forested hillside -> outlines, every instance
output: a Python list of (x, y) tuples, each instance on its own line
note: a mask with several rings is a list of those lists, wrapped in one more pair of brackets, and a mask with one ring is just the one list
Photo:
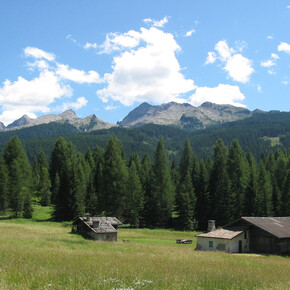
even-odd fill
[(18, 137), (13, 137), (6, 145), (0, 160), (0, 212), (10, 211), (12, 215), (18, 216), (22, 215), (28, 218), (32, 216), (32, 199), (43, 205), (54, 205), (54, 220), (71, 220), (88, 212), (94, 215), (117, 216), (125, 223), (135, 227), (171, 227), (182, 230), (205, 229), (208, 219), (216, 219), (218, 225), (224, 225), (241, 216), (288, 216), (290, 212), (290, 152), (278, 150), (268, 155), (261, 155), (257, 163), (251, 152), (245, 154), (236, 138), (232, 141), (229, 147), (225, 145), (222, 139), (218, 139), (213, 148), (213, 158), (205, 159), (198, 158), (193, 150), (188, 138), (182, 140), (184, 144), (178, 153), (182, 156), (179, 163), (169, 162), (167, 152), (162, 138), (159, 139), (152, 158), (147, 155), (141, 158), (137, 153), (132, 154), (126, 160), (122, 143), (114, 136), (109, 139), (104, 149), (97, 146), (83, 154), (79, 153), (71, 142), (67, 142), (63, 137), (58, 138), (48, 159), (42, 151), (34, 162), (30, 164)]
[(48, 156), (50, 156), (56, 139), (60, 136), (65, 136), (66, 140), (72, 142), (78, 151), (85, 153), (88, 148), (92, 149), (97, 145), (104, 148), (108, 141), (112, 135), (116, 136), (123, 144), (126, 156), (130, 156), (133, 153), (138, 153), (142, 158), (146, 153), (152, 158), (160, 136), (162, 136), (166, 147), (169, 153), (169, 159), (178, 162), (180, 158), (180, 153), (184, 139), (188, 136), (194, 150), (199, 158), (213, 157), (213, 147), (218, 138), (222, 138), (228, 147), (232, 140), (236, 138), (245, 152), (249, 151), (253, 153), (254, 157), (258, 159), (262, 153), (267, 154), (272, 150), (279, 149), (290, 149), (290, 113), (276, 112), (263, 113), (259, 112), (244, 120), (228, 123), (201, 130), (183, 130), (175, 127), (150, 124), (136, 128), (121, 128), (117, 127), (109, 129), (98, 130), (87, 133), (81, 133), (74, 127), (68, 124), (51, 123), (13, 131), (0, 133), (0, 152), (2, 152), (5, 145), (14, 134), (19, 137), (22, 142), (28, 157), (30, 161), (34, 161), (41, 150)]

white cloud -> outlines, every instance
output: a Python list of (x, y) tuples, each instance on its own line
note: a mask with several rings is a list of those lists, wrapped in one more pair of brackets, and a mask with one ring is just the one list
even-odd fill
[(192, 36), (193, 33), (195, 33), (195, 29), (193, 29), (191, 30), (187, 32), (186, 32), (185, 36), (188, 37)]
[(260, 94), (262, 91), (261, 85), (259, 85), (257, 86), (257, 90)]
[(271, 58), (275, 59), (275, 60), (279, 59), (279, 56), (277, 54), (273, 53), (271, 54)]
[[(213, 52), (209, 52), (206, 60), (205, 64), (210, 64), (214, 63), (217, 59), (221, 61), (224, 65), (223, 69), (228, 72), (229, 77), (238, 82), (245, 83), (249, 81), (251, 75), (254, 71), (252, 65), (252, 61), (248, 59), (241, 54), (236, 52), (233, 48), (230, 48), (225, 40), (218, 42), (215, 46), (215, 50), (217, 51), (217, 55)], [(246, 42), (240, 42), (238, 46), (238, 50), (240, 51), (246, 46)]]
[(217, 57), (215, 53), (216, 52), (208, 52), (208, 54), (205, 64), (210, 64), (214, 63), (217, 59)]
[[(72, 96), (72, 90), (70, 86), (61, 83), (58, 77), (53, 72), (47, 71), (42, 71), (39, 76), (31, 80), (27, 80), (20, 76), (15, 82), (5, 81), (0, 89), (0, 102), (2, 106), (2, 120), (5, 122), (13, 121), (15, 115), (25, 114), (30, 115), (36, 112), (49, 112), (49, 105), (56, 100), (64, 96)], [(14, 112), (9, 120), (7, 112)]]
[(281, 42), (278, 47), (278, 51), (287, 52), (285, 53), (290, 53), (290, 44), (289, 44), (285, 42)]
[(92, 48), (97, 49), (98, 45), (95, 43), (91, 43), (87, 42), (83, 47), (86, 49), (88, 49)]
[(26, 47), (24, 50), (25, 56), (28, 57), (32, 57), (38, 59), (43, 58), (49, 61), (54, 61), (55, 59), (55, 55), (52, 53), (45, 52), (45, 51), (35, 47)]
[(149, 18), (147, 18), (143, 20), (144, 22), (149, 24), (152, 23), (152, 26), (159, 27), (164, 27), (164, 26), (168, 21), (168, 17), (165, 17), (159, 21), (153, 20)]
[(270, 40), (274, 38), (272, 35), (268, 35), (267, 38), (268, 39)]
[(70, 69), (68, 65), (58, 64), (57, 65), (56, 74), (61, 77), (61, 79), (69, 80), (78, 83), (82, 84), (85, 83), (101, 83), (102, 81), (99, 75), (96, 71), (89, 71), (87, 74), (85, 71), (72, 68), (71, 67)]
[[(135, 38), (138, 43), (142, 42), (143, 46), (132, 47), (126, 46), (127, 50), (114, 57), (113, 70), (112, 74), (106, 74), (105, 78), (108, 84), (106, 88), (97, 91), (97, 95), (105, 102), (112, 99), (126, 105), (131, 105), (136, 102), (150, 101), (156, 103), (162, 103), (171, 101), (182, 102), (186, 101), (180, 96), (184, 93), (187, 93), (195, 88), (193, 80), (185, 79), (184, 75), (180, 72), (181, 68), (175, 54), (180, 48), (176, 42), (172, 34), (164, 32), (152, 26), (150, 29), (141, 28), (141, 32), (133, 31), (130, 32), (131, 37)], [(111, 43), (121, 43), (111, 38)], [(121, 35), (117, 35), (118, 40)]]
[(239, 87), (237, 86), (233, 86), (224, 84), (220, 84), (216, 87), (211, 88), (209, 87), (198, 87), (195, 92), (190, 98), (190, 103), (195, 106), (198, 106), (203, 103), (207, 101), (212, 102), (218, 104), (228, 104), (241, 107), (246, 107), (245, 105), (239, 102), (245, 99), (245, 97), (241, 92)]
[(114, 110), (118, 108), (117, 106), (109, 105), (105, 107), (105, 110), (110, 111), (110, 110)]
[(269, 59), (271, 60), (263, 61), (261, 62), (261, 66), (266, 67), (270, 67), (275, 65), (277, 64), (273, 61), (275, 60)]
[(85, 97), (81, 97), (77, 99), (76, 102), (71, 102), (63, 103), (62, 106), (58, 107), (56, 110), (60, 111), (64, 111), (70, 109), (76, 109), (76, 110), (81, 108), (87, 105), (87, 101), (88, 102)]
[(284, 85), (288, 85), (290, 82), (287, 80), (283, 80), (282, 83)]

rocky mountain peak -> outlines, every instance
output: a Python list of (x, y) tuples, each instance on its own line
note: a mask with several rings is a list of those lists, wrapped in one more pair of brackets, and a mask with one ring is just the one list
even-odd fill
[(32, 122), (33, 120), (33, 119), (26, 115), (23, 115), (22, 117), (16, 120), (12, 123), (7, 126), (7, 128), (12, 128), (26, 125)]
[(68, 110), (67, 110), (60, 114), (58, 115), (63, 119), (68, 120), (70, 121), (78, 119), (78, 117), (75, 112), (71, 109), (70, 109)]

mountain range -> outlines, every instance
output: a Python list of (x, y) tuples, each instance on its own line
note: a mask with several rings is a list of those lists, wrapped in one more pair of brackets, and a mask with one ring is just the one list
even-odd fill
[(251, 111), (245, 108), (232, 106), (233, 105), (218, 105), (210, 102), (206, 102), (199, 106), (195, 107), (187, 103), (181, 104), (173, 102), (155, 106), (145, 102), (140, 105), (129, 113), (124, 119), (116, 124), (109, 123), (98, 118), (93, 114), (84, 118), (79, 118), (73, 110), (68, 110), (60, 114), (54, 114), (44, 115), (38, 118), (33, 119), (25, 115), (7, 126), (0, 122), (0, 132), (30, 127), (54, 122), (61, 124), (65, 123), (73, 126), (80, 132), (87, 132), (102, 129), (107, 129), (118, 126), (123, 127), (140, 127), (146, 124), (167, 125), (190, 130), (202, 129), (228, 122), (232, 122), (245, 119), (250, 117), (257, 113), (262, 113), (264, 112), (259, 110)]

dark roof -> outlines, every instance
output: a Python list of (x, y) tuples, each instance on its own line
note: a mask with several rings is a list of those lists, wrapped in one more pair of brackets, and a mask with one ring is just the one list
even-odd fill
[(255, 226), (277, 237), (278, 238), (290, 238), (290, 217), (243, 217), (239, 220), (243, 220), (250, 224)]
[(122, 225), (122, 222), (115, 217), (92, 217), (93, 222), (107, 222), (114, 226), (117, 226)]
[(226, 229), (222, 228), (217, 229), (209, 232), (207, 233), (198, 234), (197, 237), (207, 238), (211, 238), (228, 239), (230, 240), (241, 234), (246, 230), (248, 229), (248, 227), (244, 227), (240, 226), (241, 227), (230, 227)]
[(98, 226), (99, 227), (93, 228), (92, 228), (94, 232), (99, 233), (116, 233), (117, 231), (110, 223), (102, 222), (100, 222)]

